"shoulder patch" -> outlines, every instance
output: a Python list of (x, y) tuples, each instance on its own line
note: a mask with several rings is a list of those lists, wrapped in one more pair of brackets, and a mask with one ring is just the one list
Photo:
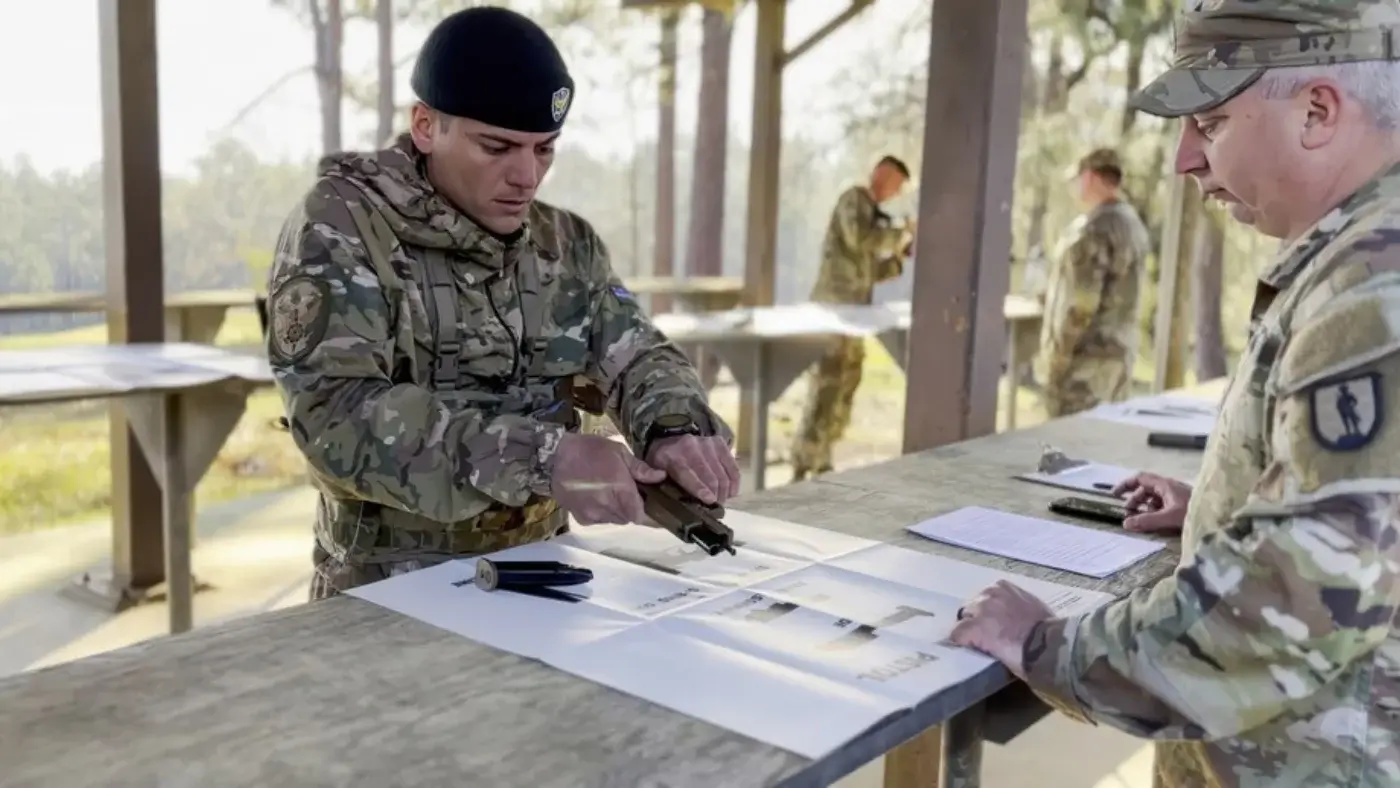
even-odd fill
[(610, 286), (612, 292), (619, 300), (628, 301), (635, 301), (633, 294), (624, 286), (620, 284), (614, 284)]
[(1317, 384), (1308, 391), (1311, 430), (1314, 438), (1322, 447), (1334, 452), (1345, 452), (1358, 450), (1370, 444), (1379, 431), (1383, 421), (1384, 408), (1381, 373), (1372, 371)]
[(298, 275), (290, 278), (277, 288), (268, 301), (268, 325), (270, 352), (277, 360), (288, 363), (300, 361), (312, 352), (324, 338), (329, 320), (328, 300), (329, 288), (325, 281), (306, 275)]

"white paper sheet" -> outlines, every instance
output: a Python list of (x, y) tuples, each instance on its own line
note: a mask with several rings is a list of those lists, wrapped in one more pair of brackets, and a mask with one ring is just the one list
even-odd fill
[(1125, 535), (980, 507), (967, 507), (908, 527), (910, 531), (927, 538), (971, 549), (1098, 578), (1106, 577), (1164, 548), (1160, 543)]
[(1103, 497), (1114, 498), (1111, 491), (1119, 483), (1133, 476), (1137, 471), (1119, 466), (1090, 462), (1056, 473), (1036, 472), (1017, 475), (1015, 478), (1059, 488), (1079, 491)]
[(472, 585), (476, 559), (457, 561), (352, 589), (349, 594), (494, 647), (509, 650), (809, 758), (819, 758), (881, 721), (990, 668), (994, 662), (984, 654), (945, 643), (959, 608), (970, 597), (1000, 579), (1011, 579), (1066, 613), (1087, 611), (1112, 599), (1109, 595), (1034, 580), (902, 548), (731, 510), (725, 518), (738, 537), (738, 555), (707, 556), (663, 531), (637, 526), (588, 526), (549, 542), (517, 547), (488, 556), (494, 560), (555, 560), (592, 569), (594, 580), (568, 589), (583, 598), (572, 602), (502, 591), (484, 592)]
[(1118, 403), (1104, 403), (1085, 413), (1089, 417), (1134, 425), (1154, 431), (1175, 433), (1207, 435), (1213, 430), (1218, 413), (1218, 405), (1211, 401), (1169, 393), (1145, 397), (1141, 397)]

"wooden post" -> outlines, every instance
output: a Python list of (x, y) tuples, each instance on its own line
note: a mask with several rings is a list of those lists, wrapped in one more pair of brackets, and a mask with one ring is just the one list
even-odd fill
[(1008, 290), (1011, 236), (1010, 215), (1019, 128), (1027, 0), (938, 0), (933, 11), (912, 309), (903, 451), (910, 453), (995, 432), (998, 388), (1005, 347), (1004, 301)]
[[(163, 342), (165, 329), (159, 134), (156, 0), (100, 0), (99, 17), (104, 154), (103, 169), (107, 284), (106, 311), (109, 343)], [(87, 578), (86, 589), (98, 595), (104, 607), (117, 610), (135, 603), (144, 592), (164, 581), (164, 540), (162, 532), (162, 493), (157, 474), (140, 448), (124, 406), (117, 400), (110, 412), (113, 538), (113, 562), (111, 578)]]
[[(771, 306), (775, 301), (776, 255), (782, 116), (782, 93), (786, 0), (755, 0), (756, 15), (753, 101), (747, 213), (744, 304), (748, 306)], [(741, 399), (735, 449), (741, 456), (751, 452), (755, 412), (748, 399)]]
[[(674, 271), (675, 243), (675, 207), (676, 87), (678, 10), (668, 9), (661, 13), (659, 57), (657, 168), (653, 261), (653, 274), (658, 277), (671, 277)], [(672, 311), (672, 300), (670, 295), (659, 293), (651, 296), (651, 310), (654, 315)]]
[(1189, 342), (1191, 257), (1193, 252), (1192, 235), (1200, 205), (1200, 192), (1193, 179), (1179, 174), (1171, 178), (1167, 216), (1164, 221), (1159, 256), (1159, 271), (1154, 332), (1154, 374), (1153, 391), (1157, 393), (1185, 385), (1186, 354)]

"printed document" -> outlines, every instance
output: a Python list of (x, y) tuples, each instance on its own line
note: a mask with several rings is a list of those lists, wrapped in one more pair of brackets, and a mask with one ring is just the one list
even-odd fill
[(505, 590), (486, 592), (473, 585), (476, 558), (455, 561), (352, 589), (348, 594), (496, 648), (510, 651), (809, 758), (820, 758), (883, 721), (994, 666), (990, 657), (946, 642), (962, 603), (999, 579), (1010, 579), (1064, 614), (1087, 612), (1111, 600), (1107, 594), (1036, 580), (873, 541), (729, 509), (724, 520), (735, 530), (737, 554), (711, 556), (662, 530), (639, 526), (584, 526), (554, 540), (512, 548), (487, 556), (492, 560), (559, 561), (593, 570), (592, 582), (561, 589), (579, 595), (577, 600), (539, 597)]
[(1218, 405), (1211, 401), (1175, 394), (1168, 393), (1151, 396), (1136, 398), (1122, 402), (1101, 404), (1084, 414), (1088, 417), (1130, 424), (1158, 432), (1208, 435), (1213, 429), (1218, 413)]
[(1114, 499), (1111, 491), (1120, 483), (1135, 475), (1135, 470), (1119, 466), (1090, 462), (1067, 468), (1058, 472), (1039, 471), (1031, 473), (1019, 474), (1015, 478), (1059, 488), (1084, 492), (1090, 494)]
[(1162, 544), (1142, 538), (1039, 518), (1029, 517), (981, 507), (967, 507), (908, 527), (910, 531), (926, 538), (970, 549), (1097, 578), (1107, 577), (1163, 549)]

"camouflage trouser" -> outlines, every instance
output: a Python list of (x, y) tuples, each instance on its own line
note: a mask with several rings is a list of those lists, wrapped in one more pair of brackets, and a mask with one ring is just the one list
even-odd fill
[(313, 563), (314, 569), (310, 585), (309, 602), (330, 598), (356, 587), (368, 584), (440, 563), (440, 561), (428, 562), (417, 560), (356, 566), (350, 566), (334, 559), (317, 544), (313, 549)]
[(1119, 359), (1076, 359), (1070, 362), (1062, 374), (1048, 375), (1044, 381), (1044, 402), (1049, 418), (1058, 418), (1068, 416), (1091, 409), (1102, 403), (1119, 402), (1127, 399), (1130, 393), (1131, 365)]
[(542, 499), (519, 509), (503, 508), (483, 514), (466, 527), (451, 531), (430, 533), (391, 527), (381, 522), (372, 529), (373, 548), (358, 551), (361, 557), (378, 554), (379, 559), (348, 562), (325, 548), (324, 544), (355, 545), (358, 534), (341, 531), (326, 532), (318, 526), (318, 538), (313, 547), (313, 575), (310, 588), (310, 602), (329, 598), (357, 587), (452, 560), (490, 553), (520, 545), (548, 540), (568, 531), (568, 518), (553, 500)]
[(850, 424), (853, 399), (861, 380), (865, 350), (864, 341), (859, 338), (842, 338), (821, 359), (811, 375), (807, 397), (801, 423), (794, 437), (791, 458), (795, 479), (801, 479), (809, 473), (822, 473), (832, 469), (832, 450)]

